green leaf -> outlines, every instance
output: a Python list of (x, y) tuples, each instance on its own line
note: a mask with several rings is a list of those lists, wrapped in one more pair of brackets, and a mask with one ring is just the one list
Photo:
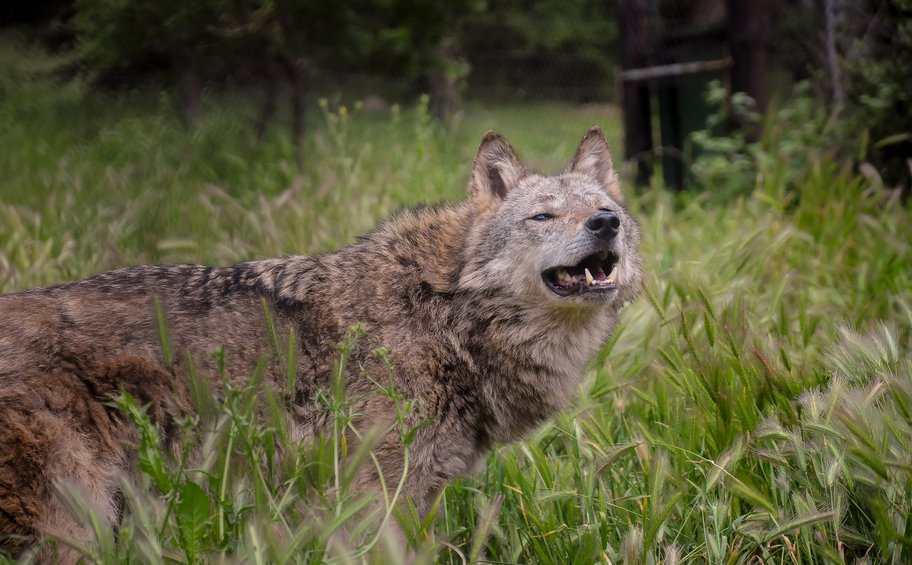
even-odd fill
[(206, 526), (210, 516), (210, 502), (209, 497), (205, 490), (195, 482), (187, 481), (181, 489), (179, 500), (175, 508), (175, 514), (184, 548), (189, 561), (193, 561), (204, 536)]

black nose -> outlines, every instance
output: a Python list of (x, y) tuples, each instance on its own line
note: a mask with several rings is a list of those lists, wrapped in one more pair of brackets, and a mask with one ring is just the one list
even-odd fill
[(586, 228), (592, 233), (598, 237), (604, 239), (613, 239), (618, 233), (620, 225), (620, 220), (615, 213), (608, 211), (600, 211), (590, 216), (586, 221)]

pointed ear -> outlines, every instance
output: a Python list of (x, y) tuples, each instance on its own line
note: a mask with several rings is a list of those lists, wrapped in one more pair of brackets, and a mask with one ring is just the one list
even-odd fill
[(607, 142), (601, 129), (597, 126), (593, 126), (581, 141), (568, 171), (588, 176), (600, 183), (613, 198), (623, 201), (623, 199)]
[(506, 196), (527, 173), (526, 169), (506, 139), (492, 131), (488, 131), (484, 137), (475, 156), (469, 190), (472, 202), (481, 210), (487, 209), (500, 203)]

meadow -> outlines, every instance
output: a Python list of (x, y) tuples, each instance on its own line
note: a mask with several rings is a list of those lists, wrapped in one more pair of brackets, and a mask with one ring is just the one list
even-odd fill
[[(790, 125), (769, 121), (763, 153), (740, 194), (715, 186), (684, 194), (625, 184), (628, 201), (642, 228), (648, 282), (645, 296), (626, 310), (620, 329), (590, 366), (576, 403), (521, 442), (497, 448), (481, 473), (448, 486), (430, 517), (416, 516), (388, 501), (382, 520), (399, 520), (418, 549), (418, 561), (448, 563), (912, 563), (912, 219), (909, 204), (849, 163), (834, 161), (823, 147), (784, 144)], [(154, 91), (99, 95), (76, 81), (55, 81), (48, 72), (55, 60), (5, 44), (0, 51), (0, 292), (11, 292), (135, 264), (171, 262), (229, 263), (261, 257), (324, 252), (345, 244), (402, 206), (462, 198), (474, 149), (487, 128), (504, 134), (528, 162), (548, 173), (563, 168), (587, 128), (598, 123), (620, 149), (619, 117), (611, 106), (469, 104), (459, 124), (448, 130), (433, 121), (422, 102), (371, 113), (355, 100), (324, 98), (308, 116), (309, 129), (300, 153), (281, 126), (258, 144), (251, 133), (256, 107), (246, 95), (209, 92), (203, 122), (190, 131), (178, 124), (170, 96)], [(124, 486), (125, 514), (117, 534), (97, 526), (97, 544), (79, 547), (88, 562), (396, 563), (401, 550), (380, 533), (362, 495), (347, 488), (352, 476), (340, 462), (370, 454), (349, 453), (337, 434), (313, 445), (293, 444), (275, 398), (258, 392), (256, 371), (247, 387), (229, 390), (224, 399), (195, 398), (201, 416), (184, 423), (185, 445), (201, 450), (200, 464), (162, 453), (155, 428), (129, 397), (116, 400), (142, 429), (139, 478)], [(95, 523), (76, 493), (69, 493), (73, 512)], [(344, 398), (334, 398), (338, 427), (350, 417)], [(340, 344), (341, 364), (351, 342)]]

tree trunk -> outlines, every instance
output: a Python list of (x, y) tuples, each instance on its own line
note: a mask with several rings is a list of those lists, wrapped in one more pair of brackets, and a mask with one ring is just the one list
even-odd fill
[(303, 157), (303, 137), (306, 126), (306, 99), (309, 75), (309, 67), (305, 64), (293, 62), (287, 66), (291, 85), (291, 96), (292, 132), (294, 144), (297, 150), (297, 154), (299, 162)]
[(201, 113), (202, 97), (202, 85), (196, 72), (192, 65), (188, 63), (179, 63), (179, 75), (178, 92), (179, 116), (181, 121), (185, 127), (190, 128), (197, 124)]
[(842, 106), (845, 100), (845, 93), (841, 70), (838, 59), (837, 38), (835, 26), (836, 22), (835, 5), (834, 0), (814, 0), (816, 17), (823, 61), (831, 89), (831, 101), (837, 110)]
[(258, 142), (262, 142), (265, 138), (268, 127), (274, 116), (277, 106), (277, 102), (280, 79), (280, 74), (277, 63), (272, 57), (267, 56), (264, 61), (265, 67), (265, 95), (259, 118), (256, 124), (256, 135)]
[(450, 37), (444, 37), (436, 50), (434, 66), (429, 75), (431, 113), (442, 122), (447, 123), (450, 119), (459, 109), (461, 98), (459, 90), (459, 81), (458, 62), (455, 46), (455, 41)]
[[(650, 101), (650, 84), (644, 81), (626, 81), (621, 84), (624, 130), (624, 160), (636, 160), (637, 164), (636, 182), (640, 185), (648, 185), (652, 170), (650, 159), (654, 150)], [(618, 3), (620, 39), (620, 61), (622, 70), (645, 68), (655, 63), (657, 12), (654, 0), (623, 0)]]
[(770, 8), (768, 0), (728, 0), (729, 37), (733, 62), (731, 84), (733, 92), (744, 92), (755, 100), (759, 112), (765, 112), (768, 102), (768, 45), (770, 22)]

